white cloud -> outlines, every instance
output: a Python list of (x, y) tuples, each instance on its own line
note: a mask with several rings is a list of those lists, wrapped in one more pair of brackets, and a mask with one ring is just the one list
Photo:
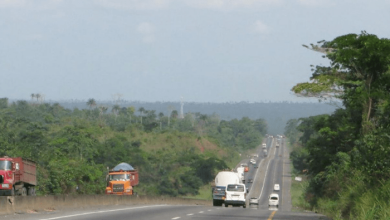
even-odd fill
[(269, 33), (270, 31), (268, 26), (261, 21), (259, 20), (258, 20), (254, 23), (253, 28), (253, 30), (258, 33), (265, 34)]
[(152, 10), (166, 8), (172, 0), (95, 0), (98, 4), (102, 6), (116, 9), (135, 10)]
[(334, 5), (334, 2), (331, 0), (298, 0), (299, 3), (305, 6), (315, 7), (330, 6)]
[(144, 23), (140, 23), (137, 28), (137, 32), (144, 34), (152, 34), (154, 31), (154, 26), (151, 24), (147, 22), (142, 22)]
[(145, 43), (153, 43), (155, 40), (155, 34), (154, 36), (155, 29), (153, 25), (147, 22), (142, 22), (137, 26), (136, 31), (142, 35), (143, 35), (142, 41)]
[(26, 6), (27, 3), (26, 0), (0, 0), (0, 8), (13, 7), (21, 7)]
[(272, 5), (280, 5), (282, 1), (283, 0), (187, 0), (186, 3), (190, 6), (194, 7), (212, 9), (225, 10), (229, 10), (239, 8), (243, 8), (262, 7)]

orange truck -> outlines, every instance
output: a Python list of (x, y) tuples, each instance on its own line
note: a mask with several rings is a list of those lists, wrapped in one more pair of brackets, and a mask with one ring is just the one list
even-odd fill
[(106, 194), (121, 195), (134, 195), (134, 186), (138, 185), (139, 183), (138, 171), (135, 169), (130, 165), (126, 163), (120, 163), (115, 167), (111, 170), (109, 172), (107, 176), (107, 184), (106, 191), (105, 189)]

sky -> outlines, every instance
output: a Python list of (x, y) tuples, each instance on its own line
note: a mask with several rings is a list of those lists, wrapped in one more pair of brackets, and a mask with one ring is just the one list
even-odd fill
[(295, 84), (308, 81), (312, 73), (310, 65), (328, 65), (329, 61), (320, 54), (302, 47), (321, 40), (331, 40), (339, 36), (351, 33), (358, 34), (364, 30), (381, 38), (390, 38), (390, 0), (367, 1), (363, 0), (0, 0), (0, 97), (29, 100), (32, 94), (40, 93), (48, 100), (110, 100), (119, 97), (124, 100), (153, 102), (161, 101), (210, 102), (278, 102), (282, 101), (307, 102), (308, 98), (296, 97), (290, 90)]

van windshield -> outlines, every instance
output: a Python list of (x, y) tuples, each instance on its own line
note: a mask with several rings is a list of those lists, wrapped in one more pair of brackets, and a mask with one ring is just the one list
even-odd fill
[(278, 198), (276, 197), (271, 197), (271, 200), (278, 200)]
[(244, 186), (242, 185), (228, 185), (227, 190), (228, 191), (245, 192), (244, 191)]
[(11, 170), (12, 168), (11, 161), (0, 161), (0, 170)]

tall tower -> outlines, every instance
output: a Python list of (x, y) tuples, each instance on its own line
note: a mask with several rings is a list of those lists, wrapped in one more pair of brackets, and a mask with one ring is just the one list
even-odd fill
[(184, 113), (183, 108), (184, 104), (183, 97), (181, 97), (181, 103), (180, 101), (181, 106), (179, 118), (182, 119), (184, 119)]

